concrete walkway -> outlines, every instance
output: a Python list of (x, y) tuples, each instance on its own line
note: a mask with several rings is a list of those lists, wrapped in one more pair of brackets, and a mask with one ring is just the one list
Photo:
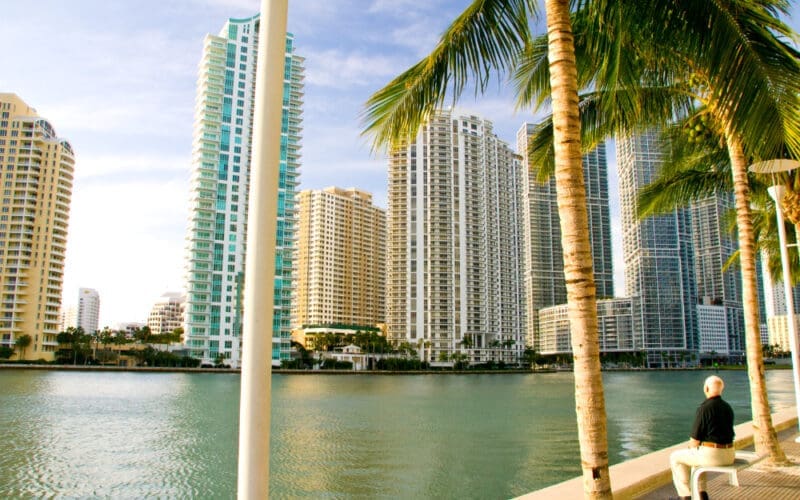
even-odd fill
[[(796, 426), (779, 433), (779, 437), (783, 449), (789, 459), (797, 465), (784, 467), (770, 466), (762, 463), (758, 463), (738, 473), (739, 484), (738, 488), (728, 484), (728, 475), (709, 473), (707, 486), (710, 499), (715, 500), (752, 499), (775, 500), (793, 500), (800, 499), (800, 445), (794, 441), (799, 434)], [(639, 500), (664, 500), (675, 496), (676, 492), (673, 485), (669, 484), (647, 494), (635, 498)]]
[[(709, 495), (712, 500), (729, 499), (754, 499), (763, 500), (800, 499), (800, 445), (793, 440), (799, 435), (796, 409), (792, 408), (772, 415), (773, 425), (778, 433), (783, 449), (792, 462), (798, 465), (783, 467), (772, 467), (762, 462), (738, 472), (740, 488), (727, 485), (728, 476), (709, 473), (708, 480)], [(672, 484), (668, 458), (673, 451), (685, 448), (688, 443), (684, 442), (610, 467), (610, 473), (613, 495), (616, 500), (664, 500), (677, 495)], [(578, 477), (519, 497), (526, 500), (579, 499), (583, 498), (582, 478)], [(753, 422), (746, 422), (735, 427), (735, 448), (742, 450), (753, 450)]]

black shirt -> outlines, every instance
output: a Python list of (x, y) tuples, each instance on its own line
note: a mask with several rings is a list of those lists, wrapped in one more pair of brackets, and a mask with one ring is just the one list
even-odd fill
[(733, 442), (734, 436), (733, 426), (734, 416), (731, 406), (719, 396), (714, 396), (705, 400), (698, 408), (690, 436), (695, 439), (702, 442), (711, 442), (719, 444), (729, 444)]

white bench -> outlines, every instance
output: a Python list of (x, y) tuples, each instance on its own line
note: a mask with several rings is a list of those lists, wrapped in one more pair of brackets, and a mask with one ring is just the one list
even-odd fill
[(706, 465), (708, 466), (696, 466), (692, 468), (691, 477), (691, 492), (692, 500), (700, 500), (698, 483), (701, 475), (707, 472), (727, 473), (729, 476), (729, 485), (739, 487), (738, 475), (738, 471), (751, 466), (763, 458), (754, 452), (740, 451), (736, 451), (736, 455), (734, 463), (730, 465), (718, 466)]

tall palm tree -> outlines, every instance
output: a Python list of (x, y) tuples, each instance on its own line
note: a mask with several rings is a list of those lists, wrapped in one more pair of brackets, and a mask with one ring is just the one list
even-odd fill
[[(545, 0), (553, 113), (556, 188), (561, 226), (563, 255), (574, 359), (575, 399), (585, 497), (590, 498), (612, 498), (609, 478), (605, 405), (600, 368), (597, 328), (596, 301), (581, 155), (577, 70), (575, 60), (569, 0)], [(369, 99), (365, 115), (366, 132), (373, 135), (376, 145), (396, 145), (414, 136), (422, 123), (443, 102), (449, 89), (456, 100), (468, 81), (473, 78), (479, 91), (483, 91), (493, 71), (506, 71), (514, 66), (525, 43), (530, 41), (529, 21), (537, 13), (537, 2), (533, 0), (475, 0), (448, 28), (431, 54), (400, 75)]]
[(20, 349), (19, 359), (21, 360), (25, 359), (25, 350), (29, 347), (32, 342), (32, 338), (29, 334), (24, 334), (17, 338), (15, 342), (16, 347)]
[[(753, 229), (747, 166), (753, 159), (770, 158), (787, 150), (796, 156), (800, 150), (800, 131), (798, 98), (800, 71), (797, 54), (780, 36), (791, 36), (792, 32), (777, 16), (789, 6), (784, 0), (693, 2), (686, 0), (653, 0), (646, 2), (609, 2), (600, 14), (589, 10), (578, 13), (582, 20), (575, 23), (583, 28), (577, 52), (590, 62), (598, 47), (607, 47), (610, 57), (582, 75), (582, 84), (591, 88), (581, 105), (587, 146), (614, 132), (625, 134), (664, 124), (677, 118), (705, 122), (727, 151), (729, 172), (735, 197), (741, 273), (742, 277), (748, 366), (757, 451), (768, 455), (775, 462), (785, 461), (771, 419), (766, 391), (759, 329)], [(523, 103), (541, 93), (543, 65), (541, 43), (531, 45), (517, 75), (518, 87), (525, 89)], [(539, 127), (540, 135), (531, 144), (533, 161), (547, 159), (551, 126), (545, 123)], [(597, 30), (597, 19), (602, 19), (604, 30)], [(647, 11), (659, 12), (657, 20)], [(665, 38), (664, 33), (681, 34)]]

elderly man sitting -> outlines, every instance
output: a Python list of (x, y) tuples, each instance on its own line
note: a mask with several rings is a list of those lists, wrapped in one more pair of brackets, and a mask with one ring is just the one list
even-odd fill
[[(688, 449), (671, 453), (670, 459), (674, 485), (681, 499), (691, 500), (690, 480), (691, 476), (691, 467), (699, 465), (732, 465), (735, 459), (733, 422), (734, 414), (730, 405), (721, 398), (724, 387), (724, 381), (719, 376), (710, 376), (705, 380), (704, 387), (705, 400), (698, 408), (691, 431)], [(709, 498), (706, 490), (705, 478), (701, 477), (699, 482), (700, 496), (705, 500)]]

